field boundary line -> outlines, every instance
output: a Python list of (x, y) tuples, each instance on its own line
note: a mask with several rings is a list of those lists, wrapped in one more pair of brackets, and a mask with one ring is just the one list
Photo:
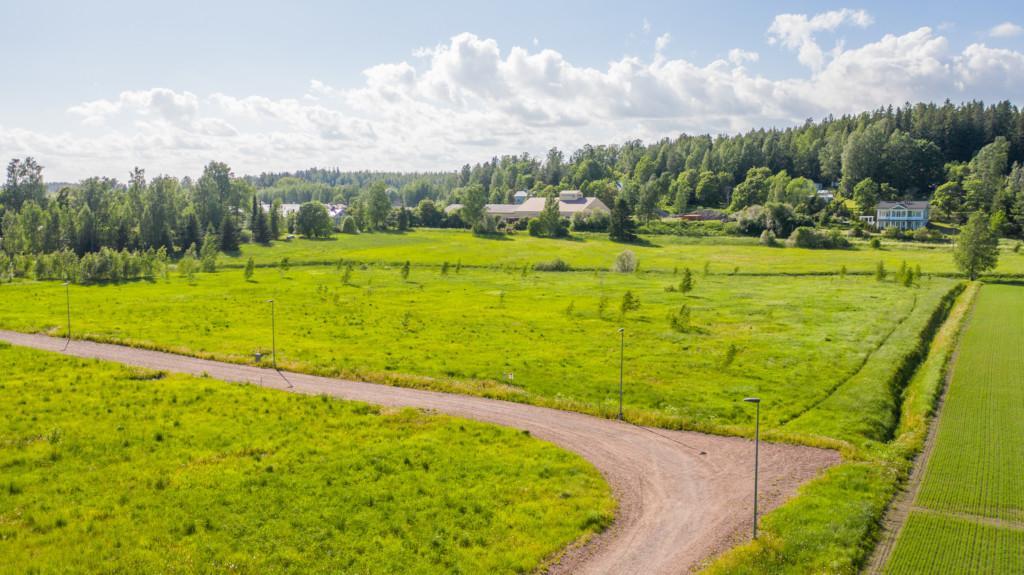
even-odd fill
[(942, 410), (958, 359), (962, 342), (962, 335), (972, 322), (977, 297), (981, 290), (980, 286), (972, 291), (970, 286), (962, 292), (960, 297), (968, 297), (969, 308), (957, 331), (953, 351), (946, 364), (942, 383), (928, 426), (928, 431), (922, 450), (915, 456), (910, 474), (901, 490), (890, 503), (882, 521), (882, 532), (871, 556), (863, 571), (871, 575), (879, 575), (883, 573), (900, 534), (911, 512), (916, 506), (916, 498), (920, 488), (928, 461), (933, 450), (941, 420)]
[(816, 408), (833, 396), (836, 392), (852, 380), (862, 372), (872, 357), (881, 350), (890, 339), (897, 329), (903, 325), (911, 316), (916, 309), (918, 301), (917, 295), (915, 293), (912, 306), (899, 321), (895, 323), (891, 329), (880, 341), (880, 342), (865, 355), (857, 367), (847, 376), (828, 389), (825, 395), (810, 404), (803, 409), (779, 421), (778, 426), (783, 427), (792, 422)]
[(958, 519), (975, 523), (1024, 532), (1024, 521), (1020, 521), (1001, 518), (984, 516), (965, 512), (961, 512), (938, 510), (914, 504), (910, 510), (912, 511), (941, 517)]

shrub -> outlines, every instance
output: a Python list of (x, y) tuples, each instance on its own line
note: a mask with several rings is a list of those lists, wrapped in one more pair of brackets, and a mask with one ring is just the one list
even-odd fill
[(878, 237), (873, 237), (870, 242), (870, 244), (871, 248), (876, 249), (880, 249), (881, 247), (881, 243)]
[(904, 237), (902, 231), (897, 228), (893, 227), (887, 227), (882, 232), (883, 237), (891, 239), (903, 239)]
[(253, 257), (249, 257), (246, 265), (244, 271), (244, 277), (246, 281), (250, 281), (253, 278), (255, 266)]
[(690, 311), (687, 305), (683, 304), (678, 310), (669, 315), (669, 323), (671, 328), (675, 331), (682, 333), (688, 332), (690, 328)]
[(546, 262), (540, 262), (533, 265), (534, 269), (538, 271), (561, 272), (571, 271), (571, 266), (566, 262), (560, 258), (554, 258), (556, 259)]
[(587, 214), (581, 213), (577, 213), (573, 215), (571, 222), (571, 230), (579, 232), (607, 232), (610, 222), (610, 218), (607, 214), (599, 213), (593, 213)]
[(631, 273), (636, 271), (638, 264), (638, 260), (634, 253), (630, 250), (625, 250), (618, 255), (613, 263), (612, 270), (617, 273)]
[(640, 302), (638, 298), (633, 295), (631, 291), (626, 291), (623, 296), (620, 305), (620, 315), (624, 317), (627, 312), (638, 310), (640, 307)]
[(886, 279), (887, 273), (885, 269), (884, 262), (880, 260), (876, 266), (875, 277), (876, 281), (882, 281)]
[(766, 246), (772, 247), (776, 246), (778, 242), (777, 242), (775, 234), (770, 230), (764, 230), (760, 236), (760, 244)]
[(683, 275), (679, 287), (679, 291), (683, 293), (687, 293), (692, 291), (694, 284), (693, 275), (690, 269), (688, 268), (684, 268)]
[(346, 216), (342, 219), (340, 229), (341, 233), (348, 234), (359, 234), (360, 232), (354, 218), (350, 216)]
[(827, 232), (821, 232), (809, 227), (798, 227), (793, 232), (787, 241), (788, 246), (810, 249), (844, 249), (850, 246), (849, 241), (837, 230), (831, 230)]
[(473, 233), (479, 235), (489, 235), (497, 232), (497, 218), (487, 215), (483, 215), (477, 222), (473, 224), (472, 229)]

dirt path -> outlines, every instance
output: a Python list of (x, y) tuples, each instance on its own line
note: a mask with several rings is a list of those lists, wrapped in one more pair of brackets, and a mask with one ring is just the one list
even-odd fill
[[(387, 406), (419, 408), (530, 431), (532, 435), (580, 454), (597, 467), (612, 487), (620, 506), (615, 523), (608, 531), (569, 553), (551, 569), (552, 573), (606, 573), (651, 575), (685, 573), (700, 567), (711, 557), (745, 538), (751, 526), (752, 472), (753, 445), (749, 440), (647, 428), (587, 415), (489, 399), (290, 373), (280, 374), (271, 369), (224, 363), (153, 351), (74, 340), (63, 353), (79, 357), (103, 359), (141, 367), (211, 377), (222, 380), (249, 383), (305, 394), (322, 394)], [(800, 446), (763, 444), (761, 450), (761, 491), (762, 512), (775, 507), (794, 494), (797, 487), (840, 459), (836, 452)], [(66, 343), (63, 339), (0, 330), (0, 340), (16, 345), (60, 352)]]

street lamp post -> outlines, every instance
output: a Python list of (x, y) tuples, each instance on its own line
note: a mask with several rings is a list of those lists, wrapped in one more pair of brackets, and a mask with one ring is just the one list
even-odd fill
[(66, 301), (67, 323), (66, 341), (65, 343), (64, 350), (66, 350), (71, 340), (71, 318), (70, 295), (69, 289), (70, 287), (70, 282), (66, 281), (64, 285), (66, 289)]
[(620, 335), (620, 361), (619, 394), (619, 408), (618, 417), (619, 421), (624, 420), (623, 407), (623, 381), (624, 359), (624, 328), (619, 327), (618, 331)]
[(759, 460), (759, 422), (760, 398), (754, 397), (747, 397), (743, 401), (756, 404), (755, 443), (755, 454), (754, 477), (754, 496), (753, 519), (753, 538), (757, 539), (758, 498), (758, 482)]
[(276, 325), (275, 302), (272, 298), (266, 301), (271, 304), (272, 333), (272, 364), (274, 369), (277, 370), (276, 357)]

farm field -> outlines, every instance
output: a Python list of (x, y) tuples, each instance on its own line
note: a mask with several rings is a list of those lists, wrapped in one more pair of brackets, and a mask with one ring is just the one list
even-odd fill
[[(941, 299), (957, 284), (954, 280), (924, 276), (914, 288), (863, 276), (695, 276), (693, 292), (665, 291), (682, 280), (672, 273), (532, 272), (470, 268), (442, 270), (413, 266), (405, 280), (398, 266), (355, 266), (344, 284), (345, 269), (328, 266), (294, 267), (285, 273), (262, 267), (250, 282), (236, 269), (197, 275), (193, 285), (174, 274), (168, 280), (71, 288), (75, 335), (242, 362), (253, 362), (253, 353), (271, 351), (270, 298), (276, 301), (278, 364), (294, 370), (483, 395), (607, 415), (617, 412), (619, 325), (626, 327), (626, 413), (631, 420), (668, 426), (731, 432), (749, 432), (753, 413), (738, 400), (753, 394), (768, 398), (763, 415), (766, 429), (861, 442), (885, 440), (894, 425), (895, 401), (888, 386), (894, 361), (917, 345), (919, 335)], [(0, 287), (5, 304), (0, 311), (0, 328), (64, 333), (64, 286), (53, 282), (18, 282)], [(877, 401), (873, 409), (848, 410), (841, 397), (853, 395), (860, 401)], [(620, 304), (627, 290), (639, 299), (640, 307), (621, 316)]]
[(387, 410), (361, 404), (161, 373), (0, 345), (4, 377), (0, 384), (0, 548), (4, 572), (193, 572), (198, 569), (232, 572), (482, 573), (529, 572), (565, 545), (608, 524), (615, 508), (608, 489), (596, 470), (579, 457), (513, 430), (410, 410)]
[(934, 449), (929, 457), (911, 515), (898, 540), (888, 567), (890, 573), (1020, 573), (1024, 568), (1024, 434), (1021, 407), (1024, 403), (1024, 362), (1020, 351), (1024, 345), (1024, 287), (992, 284), (984, 286), (962, 341), (959, 356), (940, 416)]
[[(816, 250), (760, 246), (755, 238), (731, 237), (694, 238), (671, 236), (648, 236), (648, 245), (627, 245), (609, 241), (606, 234), (576, 234), (573, 239), (559, 240), (535, 238), (523, 233), (491, 239), (476, 237), (470, 231), (418, 229), (408, 233), (372, 233), (357, 235), (336, 235), (330, 240), (296, 240), (275, 243), (272, 247), (245, 244), (239, 257), (223, 258), (226, 265), (242, 267), (250, 256), (261, 266), (275, 265), (286, 256), (292, 264), (305, 263), (333, 264), (340, 258), (369, 262), (429, 264), (439, 266), (445, 263), (492, 267), (521, 267), (560, 258), (577, 268), (608, 269), (617, 254), (626, 249), (634, 251), (640, 259), (641, 269), (667, 271), (688, 267), (701, 272), (706, 263), (713, 274), (733, 273), (738, 269), (739, 274), (835, 274), (845, 265), (850, 273), (872, 274), (878, 261), (883, 261), (891, 271), (905, 261), (910, 266), (920, 265), (924, 273), (956, 274), (950, 244), (928, 244), (886, 241), (879, 251), (860, 241), (851, 250)], [(1024, 252), (1015, 253), (1004, 243), (999, 265), (994, 274), (1024, 274)]]

